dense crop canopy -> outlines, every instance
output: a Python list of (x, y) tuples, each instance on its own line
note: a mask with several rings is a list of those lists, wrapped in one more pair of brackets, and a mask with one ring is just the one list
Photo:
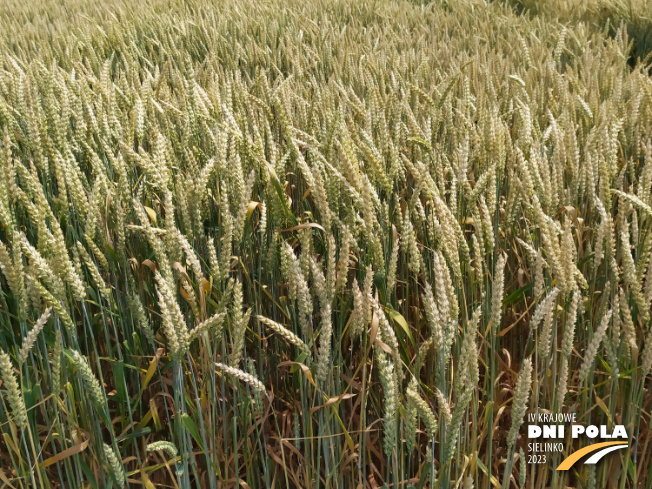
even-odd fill
[[(12, 487), (249, 487), (253, 488), (460, 487), (643, 487), (649, 476), (649, 375), (652, 364), (652, 82), (645, 59), (646, 1), (608, 11), (608, 1), (584, 12), (520, 12), (499, 2), (456, 0), (426, 4), (402, 1), (306, 0), (299, 1), (113, 0), (101, 7), (89, 0), (6, 1), (0, 14), (0, 436), (0, 480)], [(552, 470), (579, 442), (569, 438), (563, 454), (550, 454), (544, 465), (525, 464), (527, 412), (576, 412), (582, 424), (627, 426), (630, 448), (568, 473)]]

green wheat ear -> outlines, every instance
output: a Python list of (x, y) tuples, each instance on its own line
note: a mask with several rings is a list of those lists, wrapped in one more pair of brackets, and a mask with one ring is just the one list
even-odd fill
[(112, 448), (108, 444), (103, 444), (103, 448), (104, 454), (106, 458), (111, 469), (112, 474), (118, 484), (119, 487), (124, 487), (126, 483), (126, 475), (125, 477), (123, 466), (118, 457)]
[(532, 362), (531, 358), (527, 358), (523, 363), (518, 378), (514, 392), (514, 396), (512, 402), (512, 421), (510, 429), (507, 436), (507, 445), (510, 450), (513, 447), (519, 430), (522, 424), (531, 392), (532, 372)]
[(155, 442), (147, 445), (146, 452), (157, 451), (163, 451), (171, 458), (176, 458), (178, 451), (174, 444), (170, 442), (164, 441)]
[(12, 363), (10, 357), (4, 351), (0, 351), (0, 377), (2, 380), (11, 411), (11, 416), (18, 426), (23, 427), (27, 422), (27, 413), (25, 404), (22, 393), (15, 375)]

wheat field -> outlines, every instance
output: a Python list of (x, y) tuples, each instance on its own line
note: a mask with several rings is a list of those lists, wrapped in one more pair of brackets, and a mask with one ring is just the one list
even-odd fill
[[(541, 489), (652, 488), (651, 408), (652, 328), (652, 5), (649, 0), (522, 1), (290, 0), (110, 0), (101, 5), (90, 0), (4, 0), (0, 18), (0, 488), (80, 488)], [(530, 460), (527, 417), (533, 413), (575, 413), (581, 425), (625, 426), (628, 445), (594, 465), (578, 464), (566, 472), (554, 468), (586, 441), (564, 436), (562, 449), (536, 464)]]

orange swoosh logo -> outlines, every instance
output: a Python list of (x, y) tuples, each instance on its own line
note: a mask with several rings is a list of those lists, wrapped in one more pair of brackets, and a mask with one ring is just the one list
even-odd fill
[(614, 442), (605, 442), (593, 444), (583, 448), (573, 453), (568, 457), (558, 466), (556, 470), (561, 471), (569, 470), (578, 460), (588, 454), (606, 447), (617, 445), (627, 445), (627, 442), (619, 441)]

